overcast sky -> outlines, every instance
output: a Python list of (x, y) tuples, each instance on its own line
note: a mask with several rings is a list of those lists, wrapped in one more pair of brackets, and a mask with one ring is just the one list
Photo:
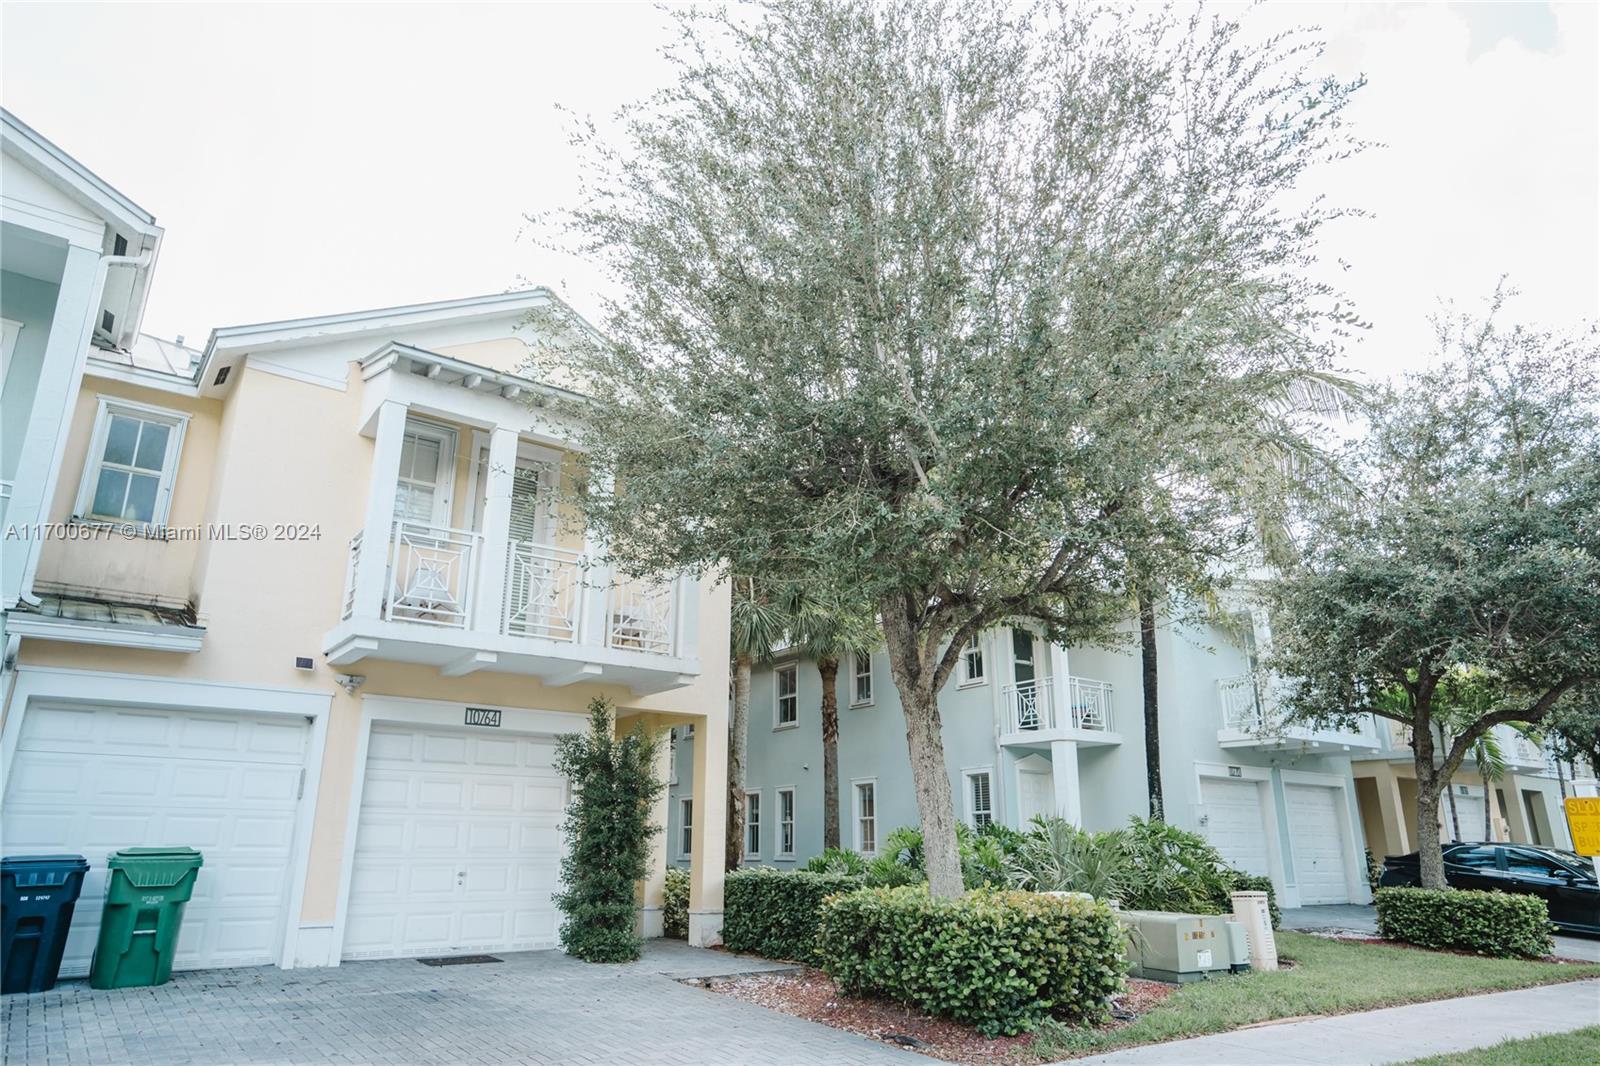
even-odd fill
[[(157, 216), (167, 231), (145, 322), (146, 332), (198, 342), (215, 326), (496, 292), (525, 281), (552, 286), (583, 311), (594, 310), (597, 279), (582, 267), (534, 248), (520, 237), (522, 213), (571, 202), (571, 156), (555, 104), (602, 115), (662, 84), (663, 18), (648, 5), (102, 5), (5, 3), (0, 11), (4, 105)], [(1479, 304), (1503, 273), (1524, 293), (1515, 310), (1524, 319), (1560, 326), (1600, 317), (1600, 20), (1593, 4), (1280, 4), (1252, 13), (1261, 29), (1314, 22), (1326, 32), (1330, 72), (1370, 79), (1351, 112), (1360, 134), (1385, 146), (1322, 176), (1331, 196), (1376, 214), (1329, 234), (1329, 264), (1373, 327), (1350, 352), (1349, 366), (1375, 376), (1426, 361), (1429, 345), (1426, 317), (1442, 299)]]

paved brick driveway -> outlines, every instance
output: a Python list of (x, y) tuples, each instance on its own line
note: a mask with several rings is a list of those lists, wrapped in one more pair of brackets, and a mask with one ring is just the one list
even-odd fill
[(335, 969), (281, 971), (270, 967), (181, 973), (165, 987), (96, 992), (83, 981), (65, 982), (49, 993), (3, 997), (5, 1063), (80, 1066), (252, 1063), (478, 1063), (673, 1064), (824, 1063), (917, 1066), (933, 1060), (685, 984), (673, 979), (782, 968), (769, 963), (657, 941), (640, 963), (623, 966), (590, 966), (553, 951), (503, 955), (504, 963), (436, 968), (405, 960), (347, 963)]

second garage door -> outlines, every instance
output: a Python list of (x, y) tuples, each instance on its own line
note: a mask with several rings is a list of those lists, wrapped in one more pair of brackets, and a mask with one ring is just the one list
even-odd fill
[(1254, 781), (1206, 777), (1202, 779), (1201, 797), (1205, 819), (1205, 836), (1231, 866), (1255, 875), (1269, 875), (1267, 834), (1259, 788)]
[(3, 839), (5, 854), (80, 853), (91, 865), (69, 934), (61, 972), (69, 977), (87, 973), (96, 941), (105, 888), (107, 852), (135, 846), (192, 846), (202, 850), (204, 863), (184, 916), (174, 958), (175, 969), (259, 965), (276, 961), (285, 923), (294, 864), (292, 854), (309, 729), (306, 718), (181, 712), (150, 708), (44, 706), (27, 708), (5, 793)]
[(1348, 903), (1350, 898), (1342, 834), (1340, 830), (1339, 803), (1342, 794), (1339, 789), (1309, 785), (1286, 785), (1285, 791), (1294, 867), (1301, 905)]
[(377, 725), (371, 734), (358, 826), (342, 956), (350, 959), (550, 948), (556, 945), (556, 912), (550, 897), (557, 887), (564, 782), (552, 768), (553, 740), (541, 737), (421, 730), (416, 727)]

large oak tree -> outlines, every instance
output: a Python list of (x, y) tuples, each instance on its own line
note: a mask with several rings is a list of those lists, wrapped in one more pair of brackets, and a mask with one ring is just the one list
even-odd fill
[(675, 84), (622, 115), (617, 136), (591, 125), (575, 130), (589, 161), (583, 204), (551, 222), (559, 242), (608, 270), (616, 288), (598, 337), (568, 335), (555, 356), (585, 381), (591, 485), (613, 478), (620, 491), (583, 501), (618, 563), (639, 572), (691, 567), (813, 583), (826, 594), (875, 604), (902, 705), (932, 891), (962, 891), (937, 698), (969, 637), (982, 627), (1028, 617), (1062, 643), (1104, 634), (1125, 613), (1125, 576), (1155, 530), (1176, 527), (1198, 490), (1207, 441), (1251, 439), (1260, 391), (1281, 389), (1283, 374), (1325, 367), (1348, 317), (1325, 288), (1306, 280), (1320, 226), (1337, 212), (1300, 188), (1306, 171), (1353, 149), (1340, 118), (1353, 86), (1307, 76), (1317, 45), (1296, 35), (1255, 42), (1230, 20), (1063, 5), (796, 0), (750, 8), (680, 12)]

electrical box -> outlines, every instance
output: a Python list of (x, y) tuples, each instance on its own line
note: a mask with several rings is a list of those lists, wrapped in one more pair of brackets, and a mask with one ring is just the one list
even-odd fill
[(1118, 914), (1128, 939), (1127, 956), (1131, 962), (1131, 976), (1173, 983), (1184, 983), (1206, 979), (1211, 973), (1226, 973), (1233, 969), (1235, 960), (1233, 942), (1222, 916), (1149, 911), (1123, 911)]

